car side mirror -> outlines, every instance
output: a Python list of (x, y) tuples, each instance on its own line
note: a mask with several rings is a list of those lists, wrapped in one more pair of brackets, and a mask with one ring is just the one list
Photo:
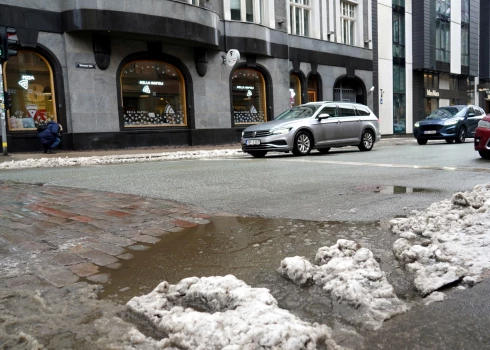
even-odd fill
[(322, 113), (324, 114), (321, 114), (317, 117), (319, 120), (329, 118), (330, 116), (330, 115), (326, 113)]

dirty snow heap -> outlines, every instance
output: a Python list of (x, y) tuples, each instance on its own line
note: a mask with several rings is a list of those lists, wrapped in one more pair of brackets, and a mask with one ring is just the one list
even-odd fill
[(408, 310), (406, 304), (398, 299), (392, 287), (388, 282), (385, 275), (369, 249), (363, 248), (357, 243), (349, 240), (339, 239), (336, 244), (330, 247), (323, 247), (318, 250), (315, 259), (315, 264), (311, 264), (306, 258), (297, 256), (287, 258), (281, 261), (281, 265), (277, 272), (300, 285), (307, 285), (314, 283), (320, 286), (340, 304), (345, 304), (358, 312), (356, 317), (351, 318), (351, 322), (361, 324), (367, 328), (376, 329), (381, 327), (383, 321)]
[(131, 311), (153, 326), (159, 333), (167, 334), (168, 338), (161, 339), (158, 345), (162, 348), (170, 346), (189, 349), (257, 349), (261, 348), (276, 349), (315, 349), (320, 348), (341, 349), (331, 338), (331, 331), (326, 325), (304, 322), (289, 312), (278, 307), (275, 298), (265, 288), (253, 288), (231, 275), (222, 277), (192, 277), (184, 279), (175, 285), (170, 285), (166, 282), (162, 282), (149, 294), (131, 299), (127, 305)]
[(433, 204), (423, 211), (413, 211), (408, 218), (399, 218), (391, 220), (392, 231), (400, 237), (393, 245), (394, 256), (405, 265), (408, 271), (413, 272), (415, 276), (414, 285), (425, 296), (445, 285), (459, 281), (470, 286), (480, 281), (482, 272), (486, 269), (490, 269), (490, 199), (490, 184), (476, 185), (472, 191), (455, 193), (450, 200), (444, 200)]

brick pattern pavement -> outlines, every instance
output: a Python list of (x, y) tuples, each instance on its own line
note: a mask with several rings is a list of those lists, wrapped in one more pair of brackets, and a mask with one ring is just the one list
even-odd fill
[(9, 284), (16, 280), (28, 277), (37, 277), (57, 287), (63, 287), (84, 279), (98, 283), (108, 282), (108, 276), (99, 272), (99, 267), (119, 268), (122, 261), (132, 258), (131, 251), (142, 250), (159, 241), (162, 236), (201, 224), (205, 224), (212, 214), (200, 208), (186, 206), (170, 201), (124, 194), (92, 191), (80, 189), (5, 182), (0, 182), (0, 282)]

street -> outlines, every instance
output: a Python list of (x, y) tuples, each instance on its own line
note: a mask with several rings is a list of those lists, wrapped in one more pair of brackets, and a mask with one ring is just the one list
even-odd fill
[[(129, 326), (121, 323), (118, 331), (111, 330), (103, 323), (123, 313), (123, 303), (140, 294), (149, 293), (164, 276), (172, 284), (185, 277), (233, 274), (251, 285), (270, 288), (281, 306), (313, 322), (325, 321), (335, 331), (334, 338), (340, 345), (357, 349), (483, 349), (489, 342), (490, 313), (484, 299), (490, 286), (487, 279), (468, 290), (446, 289), (447, 301), (425, 305), (414, 291), (408, 275), (401, 271), (390, 250), (396, 238), (389, 230), (388, 221), (396, 217), (405, 217), (413, 210), (423, 210), (433, 203), (450, 198), (455, 192), (471, 190), (475, 185), (489, 183), (490, 162), (482, 160), (473, 149), (472, 138), (462, 145), (433, 141), (421, 147), (412, 139), (389, 139), (376, 144), (372, 152), (360, 152), (355, 148), (333, 149), (325, 156), (315, 152), (306, 157), (294, 157), (289, 154), (269, 154), (261, 160), (243, 154), (221, 158), (55, 168), (0, 170), (3, 200), (0, 209), (1, 249), (0, 288), (4, 314), (0, 335), (8, 340), (3, 347), (20, 348), (35, 341), (28, 337), (22, 342), (11, 335), (21, 330), (30, 329), (26, 333), (50, 349), (105, 347)], [(376, 332), (348, 322), (353, 316), (339, 310), (315, 311), (322, 301), (316, 293), (293, 288), (276, 273), (280, 260), (288, 256), (313, 256), (318, 248), (333, 244), (340, 238), (354, 240), (369, 248), (378, 260), (400, 298), (411, 305), (411, 311), (384, 322)], [(34, 309), (36, 291), (42, 289), (46, 304), (59, 297), (64, 309), (79, 305), (87, 308), (76, 315), (73, 327), (52, 321), (50, 329), (37, 330), (27, 315), (13, 315)], [(25, 303), (12, 303), (15, 292), (23, 289)], [(80, 299), (69, 301), (65, 290), (79, 291)], [(85, 318), (100, 319), (95, 330), (85, 322)], [(83, 324), (77, 336), (73, 336), (75, 324)], [(51, 320), (56, 314), (53, 309), (44, 316)], [(297, 303), (294, 299), (303, 297), (306, 301)], [(103, 288), (89, 290), (98, 283)]]

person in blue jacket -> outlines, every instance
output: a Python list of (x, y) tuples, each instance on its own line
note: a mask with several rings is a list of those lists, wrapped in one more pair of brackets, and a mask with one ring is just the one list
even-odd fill
[(43, 130), (39, 131), (38, 135), (43, 145), (44, 153), (54, 153), (53, 150), (61, 141), (60, 139), (62, 128), (58, 123), (54, 121), (50, 121)]

